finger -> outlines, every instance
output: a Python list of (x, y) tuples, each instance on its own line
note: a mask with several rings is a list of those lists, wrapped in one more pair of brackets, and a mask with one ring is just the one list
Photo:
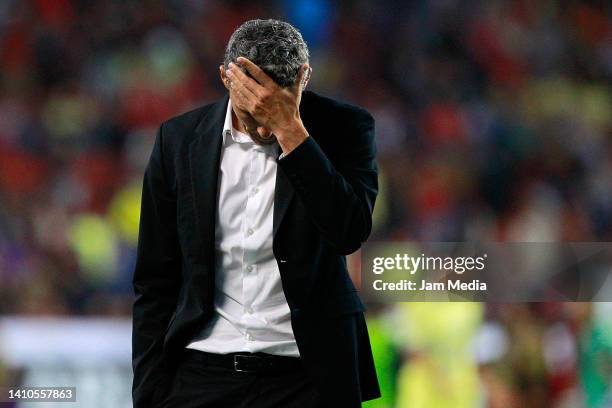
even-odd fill
[(260, 95), (263, 90), (262, 86), (257, 83), (256, 81), (249, 77), (239, 68), (234, 64), (230, 62), (228, 72), (232, 72), (232, 75), (238, 79), (242, 84), (248, 90), (255, 95)]
[(243, 82), (238, 78), (234, 74), (232, 71), (228, 70), (227, 73), (228, 77), (230, 80), (230, 86), (232, 90), (244, 99), (244, 101), (250, 103), (254, 102), (257, 98), (257, 96), (251, 92), (248, 88), (245, 87)]
[(246, 58), (242, 57), (238, 57), (237, 61), (240, 65), (246, 69), (255, 80), (265, 87), (272, 88), (276, 86), (276, 84), (262, 69), (252, 62)]
[(243, 110), (250, 112), (250, 108), (252, 105), (250, 100), (247, 95), (246, 96), (242, 90), (236, 85), (234, 81), (230, 81), (230, 88), (232, 92), (231, 95), (233, 105)]
[(239, 91), (235, 91), (232, 98), (232, 104), (233, 104), (238, 108), (244, 111), (251, 113), (253, 112), (253, 103), (246, 97), (241, 93)]

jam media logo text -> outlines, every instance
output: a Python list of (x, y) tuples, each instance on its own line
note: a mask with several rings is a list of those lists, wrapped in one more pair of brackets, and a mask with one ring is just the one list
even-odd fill
[(485, 262), (487, 255), (486, 253), (481, 256), (473, 257), (454, 257), (426, 256), (423, 254), (417, 257), (406, 254), (397, 254), (393, 257), (377, 257), (373, 258), (373, 273), (380, 274), (390, 270), (402, 270), (414, 274), (418, 271), (451, 271), (457, 274), (462, 274), (467, 271), (475, 270), (480, 271), (485, 268)]

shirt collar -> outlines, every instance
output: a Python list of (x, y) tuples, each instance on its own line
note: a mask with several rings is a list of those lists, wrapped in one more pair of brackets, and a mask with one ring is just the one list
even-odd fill
[(232, 121), (232, 112), (231, 99), (228, 99), (228, 101), (226, 113), (223, 130), (223, 143), (226, 144), (228, 136), (231, 136), (232, 140), (237, 143), (254, 143), (251, 138), (247, 135), (236, 131), (233, 126)]

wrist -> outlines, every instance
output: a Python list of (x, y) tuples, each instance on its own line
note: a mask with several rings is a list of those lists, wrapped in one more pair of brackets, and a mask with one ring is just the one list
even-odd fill
[(298, 118), (289, 125), (282, 130), (275, 132), (275, 135), (283, 153), (286, 155), (288, 154), (305, 140), (309, 137), (308, 133), (301, 120)]

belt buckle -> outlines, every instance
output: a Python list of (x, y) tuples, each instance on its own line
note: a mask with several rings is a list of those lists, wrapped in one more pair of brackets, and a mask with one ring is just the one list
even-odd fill
[(233, 356), (234, 364), (234, 371), (238, 372), (242, 372), (249, 373), (256, 372), (256, 370), (251, 370), (242, 368), (241, 369), (239, 365), (240, 363), (240, 358), (245, 360), (249, 359), (253, 359), (255, 360), (259, 358), (260, 357), (255, 356), (245, 355), (235, 355)]

